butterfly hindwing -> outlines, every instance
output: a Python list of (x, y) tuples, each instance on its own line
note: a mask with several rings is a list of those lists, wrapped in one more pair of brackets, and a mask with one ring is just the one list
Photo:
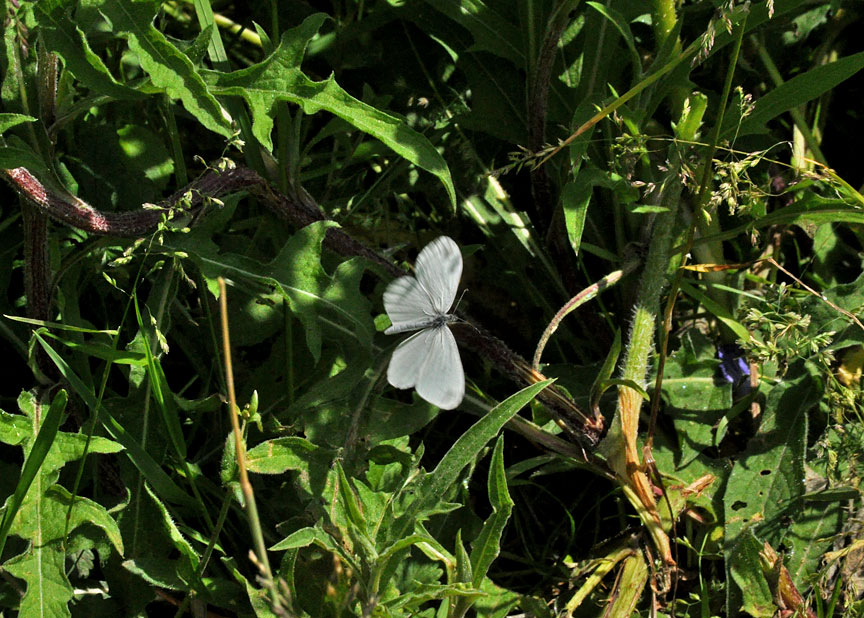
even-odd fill
[(422, 332), (431, 331), (430, 338), (432, 342), (428, 349), (426, 360), (415, 386), (417, 393), (425, 400), (442, 409), (452, 409), (457, 407), (464, 397), (465, 385), (464, 373), (455, 339), (449, 327), (442, 325)]
[(397, 388), (409, 388), (414, 387), (423, 399), (442, 409), (452, 409), (459, 405), (464, 396), (464, 374), (455, 338), (449, 328), (445, 325), (427, 328), (413, 335), (398, 345), (391, 358), (387, 373), (388, 383)]

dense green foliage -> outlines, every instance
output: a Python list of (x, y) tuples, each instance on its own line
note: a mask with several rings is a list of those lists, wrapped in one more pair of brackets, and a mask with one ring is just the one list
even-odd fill
[[(852, 147), (861, 133), (862, 7), (854, 0), (651, 0), (375, 0), (303, 1), (9, 0), (0, 55), (0, 171), (6, 181), (0, 221), (0, 329), (6, 358), (0, 398), (0, 493), (6, 497), (0, 521), (0, 609), (5, 616), (203, 615), (340, 617), (617, 616), (860, 615), (862, 400), (864, 197), (860, 157)], [(399, 338), (386, 335), (382, 291), (441, 233), (456, 239), (465, 257), (457, 336), (469, 390), (461, 406), (445, 412), (386, 382), (387, 361)], [(227, 365), (219, 302), (227, 319), (233, 363)]]

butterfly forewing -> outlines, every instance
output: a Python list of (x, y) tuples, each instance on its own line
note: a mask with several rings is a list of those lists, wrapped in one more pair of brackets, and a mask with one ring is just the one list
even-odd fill
[(435, 310), (432, 304), (432, 300), (420, 284), (417, 279), (412, 276), (403, 276), (390, 283), (383, 295), (384, 307), (393, 325), (384, 332), (391, 334), (423, 328), (435, 318)]
[(461, 253), (457, 244), (450, 238), (446, 236), (441, 236), (427, 245), (419, 254), (416, 263), (416, 276), (422, 287), (427, 291), (436, 314), (444, 314), (449, 311), (454, 301), (461, 276), (463, 263)]

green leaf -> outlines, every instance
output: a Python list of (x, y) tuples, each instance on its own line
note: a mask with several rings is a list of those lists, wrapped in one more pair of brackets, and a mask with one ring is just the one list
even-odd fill
[(743, 224), (720, 233), (709, 235), (694, 241), (693, 246), (735, 238), (740, 234), (776, 225), (782, 225), (801, 224), (807, 222), (816, 224), (829, 223), (851, 223), (860, 224), (864, 223), (864, 210), (856, 209), (846, 200), (823, 197), (808, 191), (805, 196), (790, 205), (771, 212), (753, 221)]
[(69, 605), (73, 595), (73, 589), (65, 572), (65, 555), (58, 540), (51, 543), (38, 542), (23, 553), (5, 562), (3, 568), (13, 576), (24, 580), (26, 584), (26, 591), (20, 601), (18, 611), (20, 616), (49, 616), (53, 618), (71, 617)]
[(355, 99), (340, 87), (332, 76), (326, 80), (316, 82), (307, 77), (299, 68), (308, 43), (317, 33), (327, 15), (315, 14), (306, 18), (300, 26), (284, 33), (277, 49), (261, 63), (227, 74), (211, 72), (206, 74), (212, 91), (217, 94), (243, 97), (249, 106), (253, 119), (253, 134), (268, 150), (272, 150), (271, 134), (276, 105), (279, 101), (288, 101), (300, 105), (305, 114), (313, 114), (321, 110), (329, 112), (379, 140), (403, 158), (438, 177), (446, 189), (452, 205), (456, 206), (456, 196), (449, 168), (440, 153), (426, 138), (409, 127), (402, 120)]
[[(269, 548), (270, 551), (278, 551), (306, 547), (311, 545), (315, 545), (346, 558), (346, 552), (342, 545), (320, 527), (320, 523), (313, 527), (306, 527), (291, 534), (281, 541)], [(353, 561), (347, 558), (348, 563)]]
[(723, 135), (728, 136), (734, 134), (738, 136), (765, 132), (769, 121), (783, 113), (801, 105), (820, 96), (854, 75), (864, 67), (864, 52), (860, 52), (832, 62), (820, 65), (787, 81), (756, 101), (752, 113), (745, 118), (739, 127), (732, 125), (724, 126)]
[(81, 397), (93, 413), (98, 413), (101, 424), (110, 435), (126, 449), (128, 457), (145, 478), (150, 482), (160, 495), (176, 503), (183, 504), (194, 504), (193, 499), (176, 485), (144, 449), (108, 411), (69, 366), (37, 332), (33, 334), (66, 380), (70, 383), (73, 391)]
[[(770, 588), (762, 568), (759, 555), (764, 546), (750, 529), (738, 538), (727, 555), (727, 564), (732, 578), (742, 594), (743, 604), (742, 609), (755, 618), (770, 618), (775, 614), (776, 608)], [(730, 608), (730, 614), (737, 612), (739, 608)]]
[(422, 478), (417, 485), (416, 498), (396, 521), (390, 531), (390, 539), (400, 539), (413, 529), (416, 520), (426, 516), (447, 494), (464, 468), (472, 463), (485, 445), (497, 435), (501, 428), (540, 392), (554, 381), (546, 380), (527, 387), (511, 396), (494, 408), (458, 438), (433, 471)]
[(571, 181), (562, 188), (561, 197), (565, 220), (565, 225), (569, 242), (575, 253), (579, 253), (580, 245), (588, 210), (588, 206), (592, 197), (592, 191), (590, 187)]
[(25, 580), (27, 584), (27, 590), (21, 601), (19, 616), (69, 616), (68, 604), (72, 596), (72, 588), (66, 575), (63, 539), (66, 528), (66, 514), (70, 513), (69, 530), (73, 531), (85, 524), (98, 527), (103, 531), (119, 553), (123, 553), (123, 544), (118, 526), (104, 507), (85, 498), (72, 496), (61, 487), (55, 485), (47, 488), (44, 494), (28, 496), (25, 507), (16, 519), (12, 533), (30, 542), (28, 549), (4, 564), (4, 568), (15, 576)]
[(18, 125), (30, 122), (35, 122), (36, 119), (27, 115), (11, 113), (0, 113), (0, 134)]
[(715, 426), (728, 411), (733, 402), (731, 385), (716, 386), (715, 379), (718, 361), (714, 359), (714, 344), (701, 334), (689, 335), (687, 345), (678, 350), (667, 359), (662, 387), (664, 399), (668, 402), (667, 414), (672, 418), (680, 449), (680, 454), (677, 467), (685, 467), (706, 448), (715, 444)]
[(575, 179), (564, 186), (561, 196), (568, 238), (574, 251), (578, 253), (589, 204), (593, 196), (593, 189), (597, 186), (609, 189), (615, 192), (622, 204), (629, 204), (635, 202), (639, 197), (639, 192), (625, 179), (621, 176), (592, 167), (587, 167), (580, 170)]
[(14, 147), (4, 146), (0, 148), (0, 169), (13, 169), (19, 167), (24, 167), (31, 171), (41, 169), (43, 165), (42, 161), (30, 150)]
[(518, 28), (495, 10), (494, 6), (482, 0), (424, 0), (428, 4), (449, 17), (469, 31), (475, 41), (470, 51), (487, 51), (503, 58), (510, 60), (520, 68), (525, 68), (525, 56), (521, 44), (521, 38)]
[(170, 42), (152, 23), (160, 4), (157, 0), (129, 0), (122, 2), (107, 0), (95, 0), (94, 4), (112, 24), (114, 31), (127, 40), (130, 50), (137, 55), (142, 68), (147, 72), (153, 84), (173, 99), (179, 99), (190, 114), (208, 129), (225, 137), (233, 135), (230, 118), (210, 91), (188, 57)]
[(835, 539), (835, 535), (839, 533), (844, 519), (844, 504), (840, 501), (826, 503), (807, 502), (800, 514), (786, 531), (783, 537), (783, 544), (790, 549), (784, 563), (798, 589), (803, 591), (824, 568), (823, 559), (826, 551), (830, 549)]
[[(6, 540), (13, 521), (18, 512), (31, 485), (41, 470), (44, 462), (54, 442), (61, 423), (67, 400), (67, 394), (65, 390), (60, 390), (54, 398), (47, 413), (40, 422), (41, 415), (34, 415), (32, 419), (38, 432), (34, 440), (25, 442), (26, 459), (23, 466), (19, 480), (12, 495), (5, 505), (2, 523), (0, 527), (0, 555), (5, 546)], [(42, 471), (42, 474), (49, 474), (51, 470)]]
[[(729, 569), (734, 569), (740, 553), (739, 539), (753, 534), (774, 546), (778, 545), (791, 522), (800, 517), (802, 498), (804, 494), (804, 458), (806, 447), (808, 411), (821, 400), (824, 389), (819, 369), (804, 361), (798, 361), (790, 367), (783, 381), (772, 388), (768, 394), (759, 429), (730, 473), (723, 501), (725, 514), (724, 551)], [(746, 568), (753, 566), (748, 562)]]
[(71, 18), (71, 14), (76, 8), (77, 3), (71, 0), (47, 0), (34, 6), (39, 20), (41, 37), (49, 50), (55, 53), (63, 59), (66, 69), (95, 94), (108, 96), (114, 99), (129, 99), (144, 98), (142, 94), (116, 80), (98, 55), (92, 51), (83, 32)]
[(480, 533), (471, 545), (470, 562), (473, 568), (471, 583), (476, 587), (480, 586), (492, 563), (500, 552), (500, 542), (503, 531), (510, 516), (514, 503), (509, 495), (503, 457), (504, 443), (504, 436), (500, 435), (497, 441), (492, 456), (487, 485), (487, 491), (492, 513), (484, 522)]
[(83, 497), (73, 498), (66, 490), (53, 484), (59, 476), (59, 471), (65, 463), (78, 459), (88, 452), (117, 452), (120, 446), (102, 438), (92, 438), (89, 443), (86, 435), (58, 432), (66, 402), (65, 391), (59, 391), (46, 414), (32, 393), (22, 393), (18, 403), (25, 416), (15, 416), (0, 412), (0, 435), (5, 442), (21, 445), (27, 455), (19, 483), (4, 512), (3, 541), (7, 532), (28, 541), (27, 550), (3, 564), (6, 571), (26, 581), (27, 589), (20, 602), (19, 613), (23, 615), (70, 616), (68, 606), (73, 591), (65, 570), (66, 533), (73, 533), (84, 524), (100, 527), (119, 553), (123, 553), (123, 542), (116, 523), (102, 506)]
[(218, 276), (255, 281), (277, 289), (288, 302), (292, 312), (300, 319), (305, 328), (307, 345), (317, 363), (321, 353), (321, 323), (325, 320), (330, 327), (354, 337), (363, 348), (370, 349), (374, 331), (370, 314), (371, 305), (359, 288), (364, 263), (356, 258), (339, 264), (333, 276), (326, 273), (321, 264), (321, 244), (328, 228), (336, 224), (329, 221), (312, 223), (299, 231), (287, 241), (274, 260), (267, 264), (235, 254), (217, 254), (215, 245), (209, 240), (209, 235), (195, 234), (179, 235), (167, 240), (164, 246), (189, 253), (199, 265), (204, 275), (213, 281)]

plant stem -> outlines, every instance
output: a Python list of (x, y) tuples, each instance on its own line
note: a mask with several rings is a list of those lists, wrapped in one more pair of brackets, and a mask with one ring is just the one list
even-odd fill
[[(660, 204), (668, 210), (657, 216), (653, 228), (653, 236), (641, 280), (625, 357), (620, 377), (644, 387), (655, 336), (660, 317), (660, 295), (665, 285), (669, 253), (674, 238), (675, 226), (682, 188), (677, 167), (673, 165), (667, 175), (660, 192)], [(601, 447), (625, 494), (651, 535), (657, 550), (666, 565), (674, 564), (667, 535), (663, 528), (651, 486), (643, 468), (636, 442), (639, 416), (643, 397), (636, 389), (621, 385), (616, 416)]]

